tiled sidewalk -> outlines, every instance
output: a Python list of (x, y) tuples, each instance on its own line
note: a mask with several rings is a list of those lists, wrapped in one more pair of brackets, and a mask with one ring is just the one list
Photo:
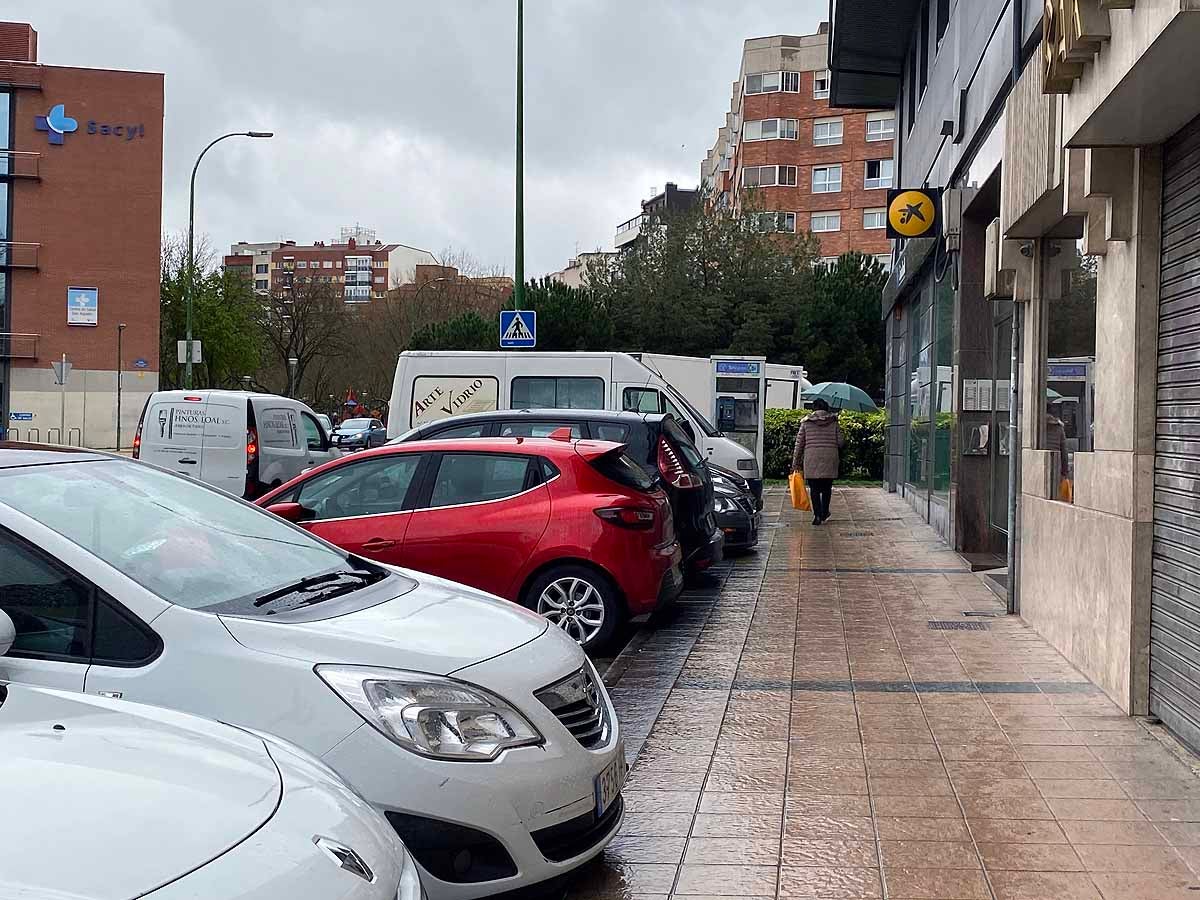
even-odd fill
[(818, 529), (783, 505), (783, 492), (770, 492), (765, 546), (724, 569), (713, 588), (687, 595), (676, 618), (618, 660), (610, 674), (634, 764), (626, 791), (627, 822), (603, 860), (583, 871), (570, 893), (581, 900), (735, 896), (750, 898), (892, 898), (898, 900), (1200, 898), (1200, 779), (1142, 724), (1125, 716), (1020, 620), (963, 616), (964, 612), (1000, 613), (996, 599), (900, 500), (875, 489), (837, 491), (832, 522)]

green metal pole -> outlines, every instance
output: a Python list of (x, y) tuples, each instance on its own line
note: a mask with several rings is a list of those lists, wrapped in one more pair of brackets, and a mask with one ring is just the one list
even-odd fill
[(525, 292), (524, 265), (524, 202), (523, 179), (523, 0), (517, 0), (517, 64), (516, 87), (516, 174), (515, 223), (515, 265), (513, 301), (516, 309), (523, 308)]

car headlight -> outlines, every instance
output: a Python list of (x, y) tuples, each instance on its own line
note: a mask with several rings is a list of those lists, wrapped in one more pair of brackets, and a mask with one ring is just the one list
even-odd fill
[(404, 856), (401, 878), (397, 890), (397, 900), (425, 900), (425, 893), (420, 882), (416, 866), (410, 852), (406, 852)]
[(543, 737), (525, 717), (504, 700), (481, 687), (449, 678), (407, 671), (354, 666), (320, 665), (315, 671), (337, 694), (380, 732), (406, 749), (424, 756), (450, 760), (493, 760), (506, 749), (542, 743)]
[(754, 459), (738, 459), (736, 462), (737, 471), (757, 472), (757, 461)]
[(715, 510), (722, 513), (730, 513), (737, 511), (737, 505), (732, 499), (723, 496), (717, 495), (714, 502)]

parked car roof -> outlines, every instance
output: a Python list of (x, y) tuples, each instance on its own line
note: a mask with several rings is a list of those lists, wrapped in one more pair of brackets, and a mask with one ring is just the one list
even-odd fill
[[(498, 419), (521, 418), (549, 418), (566, 421), (591, 421), (632, 422), (636, 421), (655, 422), (665, 419), (668, 414), (592, 409), (536, 408), (500, 410), (468, 414), (452, 417), (454, 425), (465, 424), (475, 421), (493, 421)], [(425, 423), (412, 430), (426, 430), (451, 421), (451, 419), (443, 419), (433, 422)]]
[(53, 445), (24, 442), (0, 441), (0, 468), (11, 468), (69, 462), (76, 462), (111, 458), (110, 454), (79, 448), (71, 448)]

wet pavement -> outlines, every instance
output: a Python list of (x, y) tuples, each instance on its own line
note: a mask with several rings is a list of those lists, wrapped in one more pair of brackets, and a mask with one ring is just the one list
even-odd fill
[(665, 900), (668, 896), (930, 900), (1200, 897), (1200, 784), (1186, 756), (1154, 727), (1127, 717), (1024, 623), (1004, 616), (994, 593), (898, 498), (870, 488), (837, 490), (830, 523), (818, 528), (785, 505), (784, 491), (768, 492), (764, 536), (758, 552), (723, 564), (704, 586), (687, 591), (676, 609), (637, 633), (605, 674), (623, 725), (631, 765), (623, 829), (601, 860), (582, 871), (569, 892), (576, 900)]

